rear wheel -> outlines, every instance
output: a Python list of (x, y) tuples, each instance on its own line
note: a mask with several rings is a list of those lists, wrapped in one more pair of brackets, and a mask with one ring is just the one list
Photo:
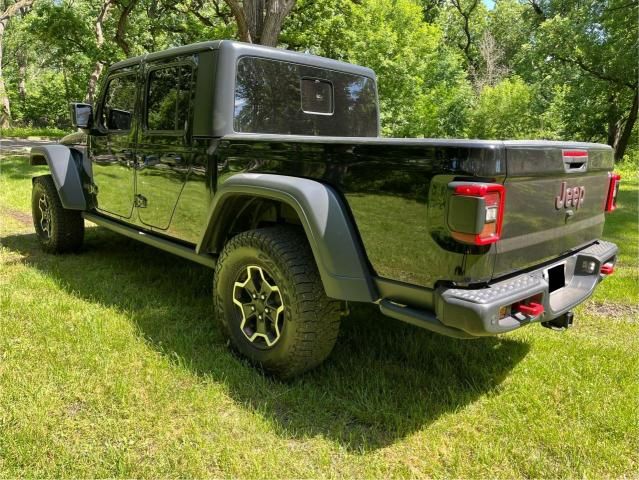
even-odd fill
[(61, 202), (51, 175), (47, 175), (34, 178), (32, 194), (32, 214), (35, 230), (42, 249), (50, 253), (59, 253), (76, 251), (82, 246), (84, 235), (84, 221), (79, 211), (64, 209)]
[(330, 354), (338, 335), (340, 319), (340, 302), (326, 297), (311, 250), (303, 233), (294, 227), (275, 227), (244, 232), (231, 239), (224, 248), (217, 265), (214, 283), (214, 300), (216, 317), (223, 331), (237, 350), (266, 371), (281, 378), (290, 378), (318, 365)]

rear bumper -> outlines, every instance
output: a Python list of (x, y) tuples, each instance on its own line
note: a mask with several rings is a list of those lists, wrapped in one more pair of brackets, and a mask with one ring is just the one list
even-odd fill
[[(434, 292), (434, 312), (417, 309), (395, 303), (387, 299), (380, 301), (380, 309), (385, 315), (447, 335), (462, 338), (469, 338), (494, 335), (509, 332), (532, 322), (547, 322), (560, 317), (590, 296), (599, 282), (608, 275), (600, 273), (604, 264), (615, 264), (618, 247), (611, 242), (599, 241), (582, 250), (535, 269), (487, 285), (481, 288), (440, 288)], [(543, 305), (543, 312), (535, 315), (518, 312), (517, 304), (533, 302)], [(557, 278), (550, 278), (558, 271), (563, 272), (564, 287), (556, 287)], [(556, 290), (551, 292), (551, 284), (555, 284)]]

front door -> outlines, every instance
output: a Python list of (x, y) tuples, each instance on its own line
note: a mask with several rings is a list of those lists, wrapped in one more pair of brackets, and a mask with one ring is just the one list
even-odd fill
[(144, 224), (157, 229), (165, 230), (169, 229), (172, 216), (186, 180), (191, 162), (191, 145), (189, 134), (190, 103), (193, 79), (193, 68), (189, 62), (149, 65), (146, 70), (146, 82), (144, 108), (136, 154), (137, 158), (136, 195), (135, 202), (140, 220)]
[(90, 156), (92, 163), (93, 181), (97, 190), (97, 209), (104, 213), (126, 219), (131, 218), (133, 212), (135, 179), (135, 161), (136, 107), (138, 95), (137, 69), (111, 74), (106, 83), (106, 90), (99, 103), (96, 114), (97, 127), (104, 135), (91, 135)]

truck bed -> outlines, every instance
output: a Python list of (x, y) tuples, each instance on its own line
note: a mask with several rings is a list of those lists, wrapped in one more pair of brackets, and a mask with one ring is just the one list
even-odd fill
[[(349, 208), (372, 270), (380, 279), (430, 288), (443, 281), (461, 285), (486, 282), (586, 246), (601, 236), (604, 220), (604, 204), (608, 186), (608, 173), (612, 167), (612, 149), (606, 145), (576, 142), (474, 140), (460, 139), (416, 139), (365, 137), (334, 137), (262, 134), (231, 134), (221, 138), (219, 148), (220, 182), (234, 172), (255, 172), (291, 175), (319, 180), (332, 186), (342, 195)], [(478, 247), (459, 244), (451, 239), (446, 217), (448, 184), (457, 180), (493, 182), (506, 185), (506, 200), (502, 240), (490, 246)], [(583, 206), (567, 221), (564, 210), (554, 208), (555, 197), (560, 194), (562, 182), (583, 185), (587, 193)], [(562, 151), (585, 151), (588, 159), (585, 171), (568, 171), (562, 157)]]

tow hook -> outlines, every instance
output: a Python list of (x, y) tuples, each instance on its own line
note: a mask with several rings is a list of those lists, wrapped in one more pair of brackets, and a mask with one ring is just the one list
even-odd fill
[(516, 311), (524, 314), (532, 318), (539, 317), (544, 311), (543, 305), (535, 302), (531, 302), (527, 304), (520, 304), (516, 306)]
[(570, 311), (557, 318), (550, 321), (541, 323), (542, 326), (557, 331), (562, 331), (572, 327), (573, 326), (574, 312)]

